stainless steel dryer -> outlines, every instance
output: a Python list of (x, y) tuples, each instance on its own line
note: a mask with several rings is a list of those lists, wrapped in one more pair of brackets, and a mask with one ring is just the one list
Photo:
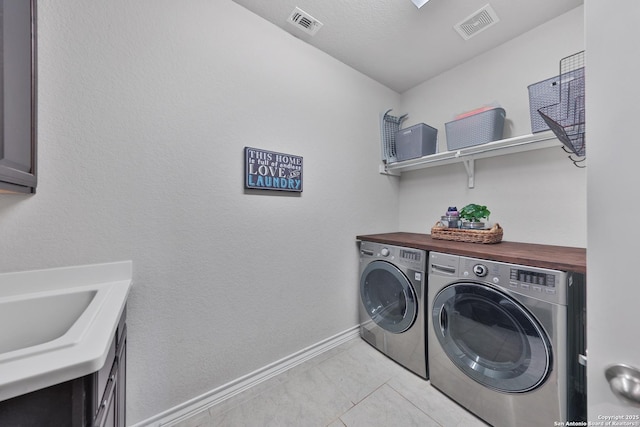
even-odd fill
[(426, 305), (426, 277), (425, 273), (426, 261), (426, 251), (363, 241), (360, 244), (360, 332), (363, 339), (396, 362), (424, 378), (429, 378), (426, 360)]
[(427, 338), (430, 344), (428, 358), (431, 384), (493, 426), (535, 425), (548, 426), (567, 421), (568, 384), (567, 373), (567, 290), (572, 276), (565, 272), (483, 260), (434, 252), (429, 253), (429, 325)]

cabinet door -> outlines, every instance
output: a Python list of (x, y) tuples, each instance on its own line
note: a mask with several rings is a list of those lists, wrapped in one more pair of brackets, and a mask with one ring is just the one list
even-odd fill
[(118, 408), (117, 393), (119, 380), (118, 375), (118, 363), (117, 359), (113, 366), (104, 395), (101, 401), (96, 419), (95, 425), (101, 427), (116, 427), (118, 419), (117, 408)]
[(116, 393), (117, 403), (116, 408), (118, 420), (116, 425), (119, 427), (126, 427), (126, 359), (127, 345), (126, 326), (122, 328), (123, 332), (120, 337), (118, 356), (118, 381)]
[(84, 380), (79, 378), (25, 394), (0, 402), (0, 427), (15, 426), (60, 427), (60, 426), (83, 427), (88, 425), (86, 421), (92, 418), (84, 418), (82, 412), (83, 407), (81, 399), (76, 399), (77, 405), (73, 404), (75, 396), (83, 396)]
[(36, 182), (36, 55), (36, 27), (35, 0), (17, 0), (0, 2), (0, 29), (2, 37), (0, 45), (1, 54), (0, 73), (0, 92), (3, 98), (0, 107), (0, 192), (21, 192), (28, 193), (35, 192)]

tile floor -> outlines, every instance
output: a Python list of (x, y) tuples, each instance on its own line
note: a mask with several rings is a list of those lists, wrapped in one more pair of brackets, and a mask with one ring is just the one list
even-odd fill
[(393, 362), (361, 339), (356, 338), (292, 369), (179, 423), (177, 427), (315, 427), (383, 427), (438, 426), (447, 427), (458, 426), (473, 427), (486, 425), (431, 386), (428, 382)]

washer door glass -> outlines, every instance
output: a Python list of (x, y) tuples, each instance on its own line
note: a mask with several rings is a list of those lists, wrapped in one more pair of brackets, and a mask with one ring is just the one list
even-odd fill
[(402, 333), (411, 327), (418, 313), (416, 295), (412, 285), (404, 274), (392, 264), (384, 261), (374, 261), (367, 266), (362, 274), (360, 282), (360, 293), (362, 303), (370, 318), (379, 326), (392, 333)]
[(552, 368), (551, 348), (546, 334), (531, 314), (516, 301), (501, 292), (486, 285), (463, 282), (450, 285), (440, 291), (434, 298), (432, 309), (432, 323), (437, 337), (444, 351), (452, 362), (467, 375), (484, 386), (503, 392), (524, 392), (534, 389), (544, 381)]

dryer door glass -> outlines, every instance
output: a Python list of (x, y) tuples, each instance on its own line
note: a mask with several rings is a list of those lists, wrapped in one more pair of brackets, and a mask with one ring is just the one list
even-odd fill
[(455, 283), (443, 289), (435, 296), (432, 307), (432, 323), (437, 337), (444, 351), (453, 363), (475, 381), (489, 388), (503, 392), (525, 392), (533, 389), (543, 383), (552, 368), (551, 346), (545, 333), (533, 316), (516, 301), (499, 291), (485, 285), (474, 283)]
[(393, 333), (401, 333), (410, 328), (415, 320), (418, 311), (416, 295), (412, 285), (405, 275), (396, 267), (392, 264), (384, 261), (374, 261), (367, 266), (361, 275), (360, 286), (361, 301), (370, 318), (383, 329)]

